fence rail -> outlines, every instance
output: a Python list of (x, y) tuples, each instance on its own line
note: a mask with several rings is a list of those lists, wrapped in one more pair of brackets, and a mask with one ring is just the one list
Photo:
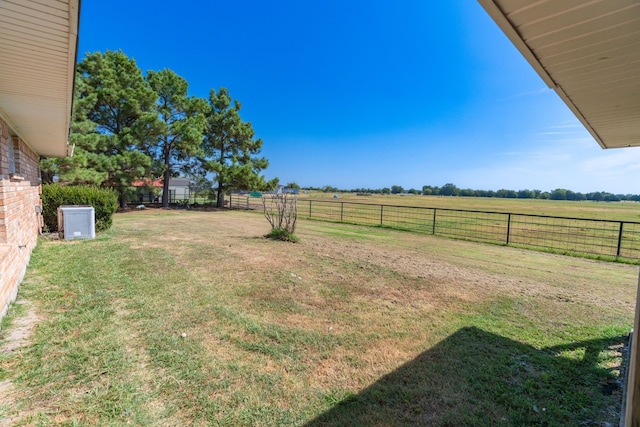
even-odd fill
[[(523, 247), (543, 251), (555, 251), (571, 254), (640, 261), (640, 222), (561, 217), (512, 213), (386, 205), (336, 201), (306, 200), (298, 200), (298, 213), (300, 217), (319, 220), (392, 228), (430, 234), (450, 238)], [(254, 198), (242, 195), (231, 195), (230, 208), (242, 209), (263, 210), (261, 198)]]

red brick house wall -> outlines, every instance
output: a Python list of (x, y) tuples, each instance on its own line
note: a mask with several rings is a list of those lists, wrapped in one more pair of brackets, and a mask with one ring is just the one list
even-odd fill
[(23, 278), (33, 249), (37, 243), (37, 238), (41, 229), (42, 219), (40, 212), (41, 202), (40, 198), (41, 188), (39, 180), (40, 173), (38, 155), (17, 137), (12, 136), (6, 123), (0, 118), (0, 319), (4, 316), (9, 305), (16, 297), (19, 285)]

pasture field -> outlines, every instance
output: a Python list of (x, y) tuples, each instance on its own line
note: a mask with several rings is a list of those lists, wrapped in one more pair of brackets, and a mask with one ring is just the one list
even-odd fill
[[(305, 194), (301, 191), (299, 200), (315, 200), (336, 201), (404, 206), (413, 206), (433, 208), (485, 211), (493, 212), (516, 213), (534, 215), (557, 216), (576, 218), (587, 218), (620, 221), (640, 222), (640, 203), (632, 202), (559, 201), (555, 200), (466, 197), (429, 196), (415, 195), (381, 195), (361, 196), (351, 193), (326, 193), (314, 191)], [(333, 198), (333, 194), (339, 194), (338, 200)]]
[(592, 426), (618, 423), (621, 397), (618, 383), (622, 348), (633, 321), (638, 267), (370, 227), (300, 220), (297, 232), (301, 243), (293, 244), (263, 239), (270, 226), (262, 216), (244, 211), (175, 211), (150, 209), (115, 215), (113, 228), (94, 240), (69, 242), (42, 239), (35, 251), (17, 301), (0, 329), (0, 425), (64, 425), (379, 426), (532, 426)]
[[(559, 202), (546, 200), (521, 200), (477, 198), (406, 196), (360, 196), (349, 194), (344, 198), (326, 197), (326, 193), (305, 194), (298, 199), (297, 208), (300, 216), (310, 219), (369, 226), (377, 226), (472, 241), (512, 246), (566, 255), (581, 256), (604, 260), (639, 264), (640, 260), (640, 222), (633, 222), (626, 218), (635, 218), (638, 203)], [(262, 199), (236, 195), (230, 199), (230, 207), (263, 211)], [(544, 216), (552, 206), (556, 214), (565, 216)], [(370, 199), (367, 204), (357, 199)]]

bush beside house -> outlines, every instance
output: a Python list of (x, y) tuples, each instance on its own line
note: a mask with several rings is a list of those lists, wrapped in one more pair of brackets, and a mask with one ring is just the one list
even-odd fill
[(118, 205), (118, 196), (116, 192), (112, 190), (93, 187), (81, 186), (62, 186), (55, 184), (49, 184), (42, 187), (43, 218), (46, 229), (50, 232), (57, 231), (58, 225), (58, 214), (57, 210), (59, 206), (70, 205), (77, 205), (92, 206), (95, 211), (95, 219), (96, 231), (101, 231), (108, 230), (112, 224), (112, 216), (116, 212)]

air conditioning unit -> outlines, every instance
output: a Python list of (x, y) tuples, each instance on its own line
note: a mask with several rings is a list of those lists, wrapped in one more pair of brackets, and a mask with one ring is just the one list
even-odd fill
[(93, 206), (60, 206), (58, 209), (58, 230), (60, 238), (67, 240), (84, 239), (95, 239), (95, 212)]

